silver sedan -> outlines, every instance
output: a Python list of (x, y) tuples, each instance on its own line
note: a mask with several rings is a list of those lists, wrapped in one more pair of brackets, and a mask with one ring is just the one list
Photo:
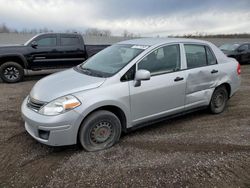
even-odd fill
[(38, 81), (22, 104), (22, 115), (25, 122), (25, 128), (32, 137), (42, 143), (54, 146), (77, 144), (78, 140), (86, 151), (96, 151), (110, 147), (118, 141), (122, 132), (178, 115), (202, 108), (208, 108), (214, 114), (222, 113), (225, 108), (227, 101), (240, 87), (240, 66), (236, 60), (225, 56), (216, 46), (208, 42), (199, 40), (166, 38), (167, 39), (153, 38), (147, 38), (121, 42), (105, 49), (78, 66), (68, 70), (50, 75)]

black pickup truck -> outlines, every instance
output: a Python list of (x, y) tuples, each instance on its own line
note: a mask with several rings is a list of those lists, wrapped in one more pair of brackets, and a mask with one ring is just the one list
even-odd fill
[(19, 82), (23, 79), (25, 71), (23, 70), (37, 70), (52, 69), (67, 68), (75, 66), (83, 62), (88, 58), (100, 51), (109, 45), (85, 45), (83, 38), (80, 34), (47, 33), (45, 34), (40, 34), (34, 37), (22, 45), (4, 46), (0, 46), (0, 76), (4, 82), (11, 83)]

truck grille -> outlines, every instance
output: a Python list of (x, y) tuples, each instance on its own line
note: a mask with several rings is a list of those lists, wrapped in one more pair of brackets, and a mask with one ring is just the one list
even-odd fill
[(41, 109), (41, 107), (45, 105), (45, 102), (39, 101), (29, 97), (28, 99), (27, 106), (31, 109), (37, 112)]

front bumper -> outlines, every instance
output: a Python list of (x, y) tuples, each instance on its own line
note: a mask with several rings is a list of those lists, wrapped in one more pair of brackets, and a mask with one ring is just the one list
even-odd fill
[(23, 102), (21, 109), (22, 113), (22, 116), (25, 122), (25, 128), (28, 133), (35, 139), (40, 142), (47, 145), (54, 146), (72, 145), (77, 143), (77, 138), (78, 130), (82, 120), (80, 114), (73, 110), (67, 112), (56, 116), (48, 116), (42, 115), (38, 113), (27, 107), (27, 97)]

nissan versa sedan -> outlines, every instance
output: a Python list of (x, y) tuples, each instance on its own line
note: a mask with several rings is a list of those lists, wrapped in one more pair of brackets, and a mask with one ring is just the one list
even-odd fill
[(250, 63), (250, 43), (234, 43), (230, 44), (225, 44), (219, 47), (225, 54), (229, 57), (235, 58), (239, 63), (243, 64)]
[(225, 109), (227, 101), (240, 87), (240, 65), (236, 60), (225, 56), (216, 46), (208, 42), (199, 40), (166, 38), (167, 39), (153, 38), (147, 38), (121, 42), (105, 49), (78, 66), (74, 68), (48, 76), (38, 81), (22, 104), (22, 114), (27, 132), (35, 139), (42, 143), (53, 146), (71, 145), (79, 142), (86, 151), (96, 151), (111, 147), (119, 140), (121, 133), (134, 128), (202, 108), (207, 108), (214, 114), (219, 114)]

